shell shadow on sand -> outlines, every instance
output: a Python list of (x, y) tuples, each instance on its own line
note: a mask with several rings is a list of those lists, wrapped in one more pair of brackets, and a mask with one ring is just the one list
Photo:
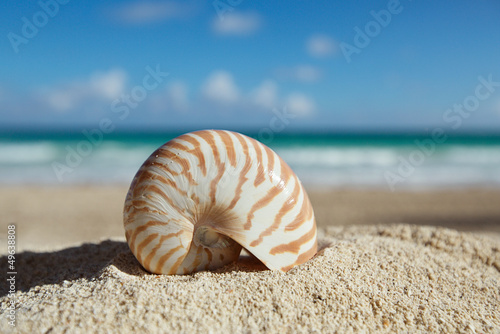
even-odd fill
[[(80, 246), (66, 248), (58, 251), (50, 252), (37, 252), (27, 251), (16, 254), (16, 266), (17, 272), (16, 291), (27, 291), (34, 287), (49, 284), (58, 284), (64, 281), (70, 281), (82, 278), (90, 279), (96, 276), (104, 268), (119, 254), (128, 251), (128, 246), (126, 242), (108, 240), (98, 243), (87, 243)], [(0, 257), (0, 270), (7, 272), (7, 263), (6, 256)], [(0, 298), (8, 294), (7, 285), (0, 285)]]
[[(37, 252), (27, 251), (16, 254), (17, 279), (16, 284), (16, 291), (28, 291), (33, 287), (51, 284), (59, 284), (65, 281), (74, 281), (80, 279), (91, 279), (99, 276), (102, 271), (110, 265), (114, 265), (118, 270), (126, 274), (136, 276), (152, 275), (143, 269), (130, 251), (127, 242), (107, 240), (99, 243), (86, 243), (79, 246), (66, 248), (58, 251), (50, 252)], [(230, 264), (217, 270), (218, 273), (228, 272), (234, 270), (236, 265), (237, 270), (248, 272), (255, 272), (268, 270), (259, 260), (249, 253), (243, 252), (237, 263)], [(1, 256), (0, 261), (0, 270), (5, 273), (9, 271), (7, 267), (7, 256)], [(8, 294), (8, 285), (0, 285), (0, 298)], [(328, 246), (320, 245), (319, 250)]]
[[(238, 261), (212, 271), (215, 273), (223, 273), (235, 270), (246, 272), (257, 272), (269, 270), (262, 262), (253, 255), (244, 249), (243, 249), (239, 257)], [(118, 270), (129, 275), (139, 276), (148, 275), (157, 275), (155, 274), (151, 274), (144, 269), (129, 250), (127, 250), (118, 254), (112, 259), (110, 264), (114, 265)], [(318, 239), (318, 249), (317, 254), (321, 254), (323, 250), (332, 244), (331, 240), (323, 239)], [(192, 273), (184, 276), (193, 275), (197, 273)]]

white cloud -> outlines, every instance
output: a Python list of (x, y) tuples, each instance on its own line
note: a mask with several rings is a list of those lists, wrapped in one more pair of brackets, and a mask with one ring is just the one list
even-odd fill
[(278, 93), (278, 88), (275, 82), (270, 80), (265, 80), (267, 81), (262, 82), (259, 86), (252, 91), (250, 95), (253, 102), (257, 105), (266, 108), (272, 108), (277, 105)]
[(222, 18), (215, 17), (212, 26), (213, 30), (217, 33), (223, 35), (249, 35), (255, 32), (261, 28), (262, 21), (259, 15), (255, 13), (228, 13)]
[(168, 83), (165, 88), (158, 92), (154, 94), (153, 93), (149, 99), (148, 97), (148, 105), (151, 110), (155, 112), (162, 112), (167, 111), (184, 112), (189, 111), (190, 105), (188, 94), (188, 88), (187, 84), (182, 81), (179, 80)]
[(100, 95), (105, 98), (109, 99), (113, 99), (117, 98), (119, 94), (123, 91), (126, 81), (126, 74), (123, 70), (111, 70), (105, 73), (99, 72), (92, 74), (89, 82), (87, 85), (88, 91), (93, 91), (95, 95)]
[(318, 57), (328, 57), (334, 55), (337, 51), (338, 47), (336, 42), (330, 37), (326, 35), (317, 34), (312, 36), (308, 39), (306, 44), (307, 50), (311, 56)]
[(58, 111), (66, 111), (71, 109), (75, 107), (75, 97), (73, 96), (69, 96), (67, 93), (60, 90), (56, 90), (46, 95), (46, 101), (49, 105), (51, 107)]
[(87, 80), (79, 80), (62, 85), (58, 87), (46, 89), (41, 92), (42, 99), (52, 108), (58, 111), (67, 111), (76, 108), (81, 104), (103, 100), (110, 102), (118, 97), (124, 90), (127, 78), (126, 74), (123, 70), (117, 69), (106, 72), (95, 72)]
[(273, 80), (266, 80), (261, 83), (254, 89), (247, 94), (241, 94), (233, 79), (232, 75), (226, 71), (220, 71), (212, 73), (201, 88), (202, 97), (208, 100), (224, 105), (231, 105), (240, 107), (245, 110), (254, 110), (257, 108), (271, 109), (281, 105), (285, 105), (289, 111), (299, 116), (306, 116), (314, 113), (316, 108), (314, 100), (300, 92), (295, 92), (281, 98), (278, 92), (278, 86)]
[(157, 22), (187, 16), (194, 10), (194, 6), (192, 4), (178, 1), (134, 1), (121, 5), (113, 10), (112, 15), (115, 19), (122, 23), (129, 24), (144, 24)]
[(202, 88), (202, 95), (206, 98), (210, 100), (225, 104), (230, 103), (234, 103), (238, 101), (240, 97), (240, 94), (231, 74), (226, 71), (218, 71), (213, 73), (212, 73), (206, 81)]
[(297, 93), (292, 93), (288, 95), (285, 101), (286, 106), (291, 113), (302, 116), (312, 114), (315, 110), (315, 104), (313, 100), (305, 95), (301, 93), (295, 92)]
[(319, 80), (322, 76), (322, 71), (316, 67), (309, 65), (300, 65), (295, 67), (287, 68), (281, 68), (276, 71), (276, 75), (279, 79), (303, 82), (315, 82)]

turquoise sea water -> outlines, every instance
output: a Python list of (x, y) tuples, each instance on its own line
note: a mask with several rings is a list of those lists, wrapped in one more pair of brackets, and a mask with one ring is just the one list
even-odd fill
[[(328, 188), (381, 188), (389, 190), (430, 189), (465, 187), (489, 187), (500, 188), (500, 136), (450, 136), (434, 138), (429, 135), (384, 134), (276, 134), (250, 132), (246, 134), (262, 141), (278, 153), (292, 168), (306, 186)], [(113, 133), (100, 136), (95, 133), (53, 133), (14, 132), (0, 135), (0, 184), (45, 184), (62, 185), (85, 184), (129, 184), (135, 173), (146, 158), (159, 146), (180, 133)]]

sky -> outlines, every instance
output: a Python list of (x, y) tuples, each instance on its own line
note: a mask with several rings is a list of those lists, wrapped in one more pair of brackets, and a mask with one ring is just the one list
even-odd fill
[(198, 129), (202, 128), (255, 129), (267, 127), (275, 131), (430, 131), (439, 127), (457, 131), (500, 131), (500, 2), (496, 0), (313, 1), (309, 0), (269, 1), (231, 0), (145, 1), (5, 0), (0, 5), (0, 128), (79, 129), (110, 125), (123, 130), (146, 129)]

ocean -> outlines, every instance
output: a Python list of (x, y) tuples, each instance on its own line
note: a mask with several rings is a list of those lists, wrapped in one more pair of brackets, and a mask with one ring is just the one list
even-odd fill
[[(265, 143), (279, 154), (292, 168), (306, 187), (323, 188), (367, 188), (391, 190), (421, 190), (475, 187), (500, 188), (500, 136), (443, 136), (396, 134), (283, 134), (245, 133)], [(159, 146), (180, 133), (113, 133), (100, 136), (96, 134), (79, 132), (67, 133), (23, 133), (11, 132), (11, 135), (0, 134), (0, 185), (63, 185), (112, 184), (128, 185), (144, 160)]]

